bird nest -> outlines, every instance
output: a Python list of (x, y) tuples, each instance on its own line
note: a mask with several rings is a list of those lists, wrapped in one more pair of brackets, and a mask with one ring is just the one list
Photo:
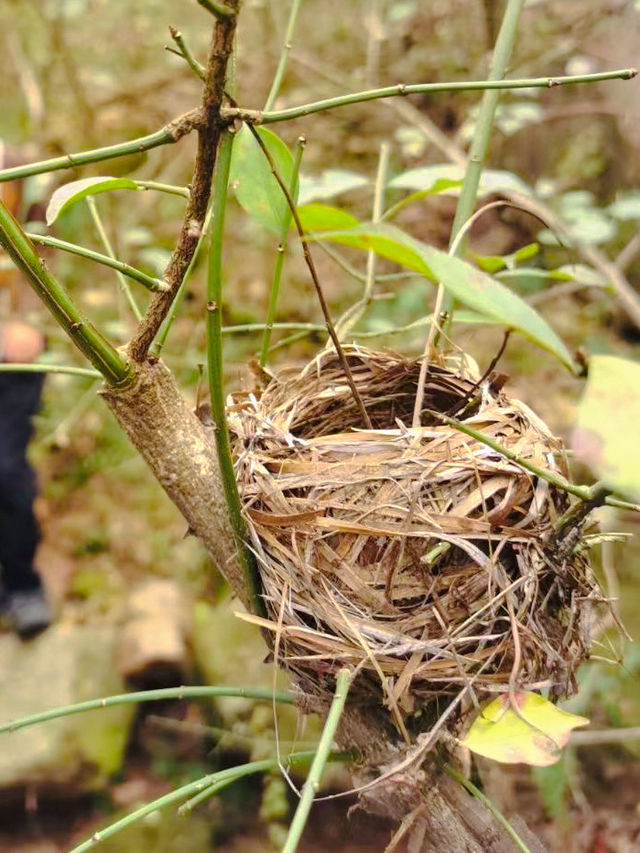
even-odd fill
[(336, 352), (326, 350), (299, 373), (287, 368), (272, 379), (259, 397), (249, 394), (232, 398), (230, 412), (238, 482), (262, 579), (267, 618), (260, 623), (270, 631), (279, 662), (292, 672), (305, 691), (320, 693), (332, 690), (336, 670), (347, 664), (360, 672), (351, 691), (364, 702), (384, 703), (398, 721), (441, 698), (471, 691), (482, 696), (516, 685), (520, 690), (549, 686), (556, 695), (571, 693), (575, 670), (585, 656), (588, 612), (596, 591), (585, 558), (555, 534), (557, 523), (568, 507), (567, 493), (459, 429), (461, 423), (559, 479), (567, 474), (561, 443), (528, 407), (475, 377), (432, 361), (428, 368), (420, 427), (411, 427), (421, 362), (353, 346), (345, 348), (346, 359), (373, 429), (365, 427)]

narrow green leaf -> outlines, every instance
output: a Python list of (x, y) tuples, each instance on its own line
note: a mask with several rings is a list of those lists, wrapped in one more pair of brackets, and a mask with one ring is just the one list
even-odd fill
[(71, 182), (60, 187), (53, 192), (46, 211), (46, 222), (50, 227), (61, 214), (79, 201), (88, 196), (120, 189), (139, 190), (136, 182), (127, 178), (103, 177), (91, 177)]
[(610, 487), (634, 500), (640, 500), (640, 454), (638, 450), (638, 425), (640, 421), (640, 363), (612, 356), (594, 356), (590, 362), (588, 379), (584, 394), (578, 408), (577, 424), (572, 437), (572, 444), (578, 458), (591, 467), (597, 477)]
[(414, 192), (389, 208), (385, 213), (383, 217), (385, 220), (389, 220), (396, 216), (401, 210), (410, 205), (425, 198), (438, 194), (442, 194), (450, 190), (460, 188), (463, 183), (462, 179), (458, 180), (443, 178), (438, 178), (429, 188)]
[(528, 338), (554, 355), (570, 369), (574, 370), (574, 362), (565, 345), (540, 314), (506, 286), (465, 261), (419, 241), (392, 225), (385, 223), (365, 223), (350, 229), (315, 234), (315, 239), (327, 239), (362, 249), (371, 249), (388, 259), (422, 274), (434, 282), (441, 282), (457, 301), (499, 323), (519, 331)]
[(562, 747), (567, 743), (572, 729), (588, 724), (589, 720), (562, 710), (537, 693), (520, 692), (511, 697), (505, 693), (487, 704), (473, 722), (462, 744), (476, 753), (503, 763), (524, 763), (539, 767), (553, 765), (560, 757)]
[[(281, 188), (274, 176), (267, 160), (250, 131), (245, 125), (238, 133), (234, 144), (230, 172), (230, 185), (233, 189), (239, 203), (251, 217), (270, 231), (279, 234), (288, 205)], [(276, 134), (265, 128), (258, 128), (257, 131), (270, 155), (279, 174), (286, 186), (290, 186), (293, 170), (294, 158), (287, 146)]]

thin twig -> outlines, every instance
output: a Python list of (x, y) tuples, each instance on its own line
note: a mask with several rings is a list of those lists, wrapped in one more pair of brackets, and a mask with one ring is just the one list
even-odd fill
[[(281, 279), (287, 247), (287, 239), (292, 217), (288, 206), (284, 212), (280, 226), (279, 239), (269, 295), (269, 301), (266, 324), (263, 337), (259, 361), (261, 367), (266, 366), (271, 344), (271, 335), (275, 319)], [(304, 136), (300, 136), (297, 142), (291, 177), (290, 190), (291, 197), (295, 199), (299, 180), (299, 172), (306, 139)]]
[[(98, 211), (96, 202), (94, 197), (90, 195), (84, 198), (95, 227), (101, 242), (109, 258), (116, 261), (116, 256)], [(135, 318), (139, 322), (142, 318), (142, 314), (132, 293), (128, 283), (123, 273), (117, 266), (113, 266), (121, 290)]]
[(152, 149), (159, 146), (175, 143), (201, 125), (202, 109), (196, 108), (173, 120), (156, 132), (121, 143), (64, 155), (33, 163), (0, 170), (0, 183), (65, 169), (103, 161)]
[(116, 706), (142, 702), (165, 701), (169, 699), (179, 700), (194, 698), (231, 696), (267, 702), (271, 701), (283, 704), (294, 704), (294, 698), (287, 694), (274, 692), (271, 688), (250, 688), (219, 686), (180, 686), (175, 687), (113, 695), (56, 708), (28, 716), (0, 725), (0, 733), (8, 733), (37, 724), (69, 715)]
[(148, 275), (140, 270), (126, 263), (78, 245), (56, 238), (28, 232), (24, 232), (33, 243), (58, 249), (93, 261), (117, 270), (131, 279), (136, 281), (152, 292), (168, 290), (166, 282)]
[(268, 162), (272, 173), (279, 185), (285, 197), (291, 211), (301, 242), (304, 257), (311, 276), (326, 324), (327, 330), (335, 348), (347, 381), (363, 421), (367, 429), (372, 429), (372, 424), (354, 381), (341, 344), (334, 327), (311, 254), (304, 230), (294, 201), (285, 183), (279, 174), (272, 157), (256, 129), (251, 124), (247, 124)]

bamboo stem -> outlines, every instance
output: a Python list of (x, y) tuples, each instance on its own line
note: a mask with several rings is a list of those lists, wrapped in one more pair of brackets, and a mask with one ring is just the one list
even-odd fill
[(264, 108), (265, 112), (271, 110), (279, 92), (283, 79), (292, 45), (292, 41), (298, 14), (301, 3), (301, 0), (292, 0), (284, 41), (280, 55), (277, 68)]

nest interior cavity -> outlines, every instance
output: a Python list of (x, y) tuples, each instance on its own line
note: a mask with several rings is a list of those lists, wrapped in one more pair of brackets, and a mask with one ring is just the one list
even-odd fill
[(327, 350), (300, 372), (285, 370), (271, 381), (259, 398), (249, 395), (232, 400), (230, 423), (234, 436), (238, 481), (262, 577), (268, 620), (279, 662), (290, 670), (306, 690), (330, 690), (336, 670), (345, 665), (360, 668), (353, 690), (362, 701), (381, 702), (403, 719), (438, 698), (472, 690), (481, 696), (517, 685), (518, 690), (549, 686), (559, 695), (571, 692), (574, 672), (586, 653), (585, 627), (595, 588), (584, 556), (554, 544), (554, 527), (569, 505), (566, 494), (479, 441), (442, 422), (437, 413), (450, 414), (533, 464), (564, 476), (566, 472), (561, 444), (527, 406), (443, 363), (429, 363), (420, 428), (411, 428), (420, 362), (352, 346), (345, 349), (348, 364), (374, 429), (365, 429), (336, 353)]

